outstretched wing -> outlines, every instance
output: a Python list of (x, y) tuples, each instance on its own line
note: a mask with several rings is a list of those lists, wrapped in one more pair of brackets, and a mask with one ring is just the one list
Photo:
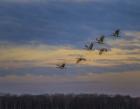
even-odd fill
[(76, 63), (78, 63), (82, 60), (80, 59), (81, 58), (77, 59)]
[(62, 64), (61, 67), (64, 68), (65, 66), (65, 64)]
[(57, 68), (63, 69), (65, 66), (65, 64), (57, 64), (57, 66), (56, 64)]
[(100, 42), (103, 42), (104, 40), (104, 36), (101, 36), (100, 38)]
[(120, 30), (118, 28), (115, 32), (116, 35), (118, 36), (120, 32)]
[(94, 44), (92, 42), (89, 47), (90, 51), (92, 49)]
[(112, 36), (119, 37), (120, 31), (120, 29), (117, 29), (112, 35)]

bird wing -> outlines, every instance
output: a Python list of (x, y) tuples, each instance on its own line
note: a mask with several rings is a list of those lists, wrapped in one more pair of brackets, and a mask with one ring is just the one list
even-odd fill
[(65, 67), (65, 64), (57, 64), (57, 66), (56, 64), (57, 68), (61, 68)]
[(91, 43), (89, 47), (89, 49), (92, 49), (93, 47), (93, 43)]
[(115, 31), (117, 32), (115, 32), (117, 36), (118, 36), (120, 32), (119, 28), (118, 30)]
[(62, 64), (61, 67), (65, 67), (65, 64)]
[(76, 63), (78, 63), (82, 60), (79, 59), (77, 59)]
[(100, 41), (103, 42), (104, 40), (104, 36), (101, 36)]

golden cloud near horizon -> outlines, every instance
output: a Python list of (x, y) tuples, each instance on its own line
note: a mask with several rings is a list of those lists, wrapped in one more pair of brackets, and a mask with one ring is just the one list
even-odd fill
[[(140, 54), (139, 49), (129, 50), (123, 50), (115, 48), (108, 52), (103, 54), (104, 55), (99, 55), (97, 50), (95, 51), (90, 51), (66, 48), (57, 48), (53, 50), (47, 50), (39, 48), (24, 48), (20, 47), (18, 48), (10, 48), (6, 49), (0, 48), (0, 56), (1, 54), (0, 61), (0, 67), (9, 67), (14, 68), (31, 66), (40, 67), (50, 67), (55, 65), (56, 64), (65, 62), (69, 64), (75, 64), (76, 60), (79, 56), (85, 57), (87, 60), (86, 62), (82, 62), (78, 65), (100, 66), (105, 66), (118, 65), (122, 63), (131, 64), (135, 63), (139, 63), (140, 58), (139, 56)], [(106, 60), (106, 62), (105, 63), (99, 62), (97, 61), (99, 60)], [(46, 47), (47, 49), (47, 44)]]
[[(55, 67), (56, 64), (66, 62), (64, 63), (71, 64), (75, 64), (77, 58), (81, 56), (86, 58), (88, 60), (84, 62), (82, 62), (77, 66), (101, 66), (108, 67), (116, 65), (129, 64), (140, 64), (140, 47), (140, 43), (139, 45), (140, 40), (135, 40), (139, 38), (140, 32), (125, 32), (126, 35), (131, 36), (132, 34), (133, 33), (136, 38), (133, 40), (127, 40), (123, 39), (119, 41), (120, 40), (112, 40), (111, 43), (113, 48), (109, 51), (108, 52), (101, 55), (97, 54), (100, 52), (97, 50), (93, 51), (89, 51), (82, 49), (78, 49), (70, 46), (64, 47), (66, 46), (56, 46), (44, 44), (36, 44), (16, 45), (8, 43), (1, 43), (0, 45), (4, 45), (5, 44), (7, 46), (0, 46), (0, 68), (15, 68), (34, 67)], [(134, 48), (133, 49), (129, 49), (126, 47), (129, 45)], [(119, 45), (119, 47), (116, 47), (116, 45)], [(137, 45), (139, 47), (134, 47)], [(127, 49), (124, 49), (125, 46)]]

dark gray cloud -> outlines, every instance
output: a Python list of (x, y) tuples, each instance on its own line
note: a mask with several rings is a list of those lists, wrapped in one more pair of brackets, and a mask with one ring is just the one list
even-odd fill
[(78, 3), (72, 2), (50, 2), (42, 4), (34, 3), (25, 4), (19, 3), (1, 3), (0, 6), (0, 39), (2, 40), (18, 42), (24, 42), (34, 40), (50, 43), (57, 44), (66, 43), (80, 45), (84, 41), (90, 39), (95, 39), (98, 35), (103, 34), (110, 34), (113, 30), (117, 28), (121, 28), (123, 30), (140, 30), (139, 22), (140, 16), (140, 11), (139, 13), (140, 8), (138, 4), (139, 4), (139, 1), (135, 2), (135, 1), (126, 0), (122, 1), (119, 0), (118, 2), (90, 2), (82, 3), (76, 2)]

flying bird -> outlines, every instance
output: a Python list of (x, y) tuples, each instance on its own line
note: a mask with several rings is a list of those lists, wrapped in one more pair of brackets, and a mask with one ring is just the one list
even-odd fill
[(120, 32), (120, 29), (118, 29), (111, 35), (115, 37), (121, 37), (119, 36)]
[(95, 43), (103, 44), (104, 42), (104, 40), (105, 36), (103, 35), (98, 39), (97, 37), (96, 40), (97, 42)]
[(92, 41), (88, 46), (86, 43), (85, 48), (88, 50), (92, 50), (94, 45), (94, 43)]
[(63, 64), (59, 64), (58, 63), (57, 68), (62, 69), (64, 69), (66, 65), (65, 63), (61, 63)]
[(107, 52), (109, 50), (106, 48), (101, 48), (99, 51), (99, 55), (102, 55), (104, 53), (102, 52)]
[(86, 61), (86, 58), (84, 58), (80, 57), (79, 59), (78, 57), (76, 62), (77, 64), (81, 62), (82, 61)]

